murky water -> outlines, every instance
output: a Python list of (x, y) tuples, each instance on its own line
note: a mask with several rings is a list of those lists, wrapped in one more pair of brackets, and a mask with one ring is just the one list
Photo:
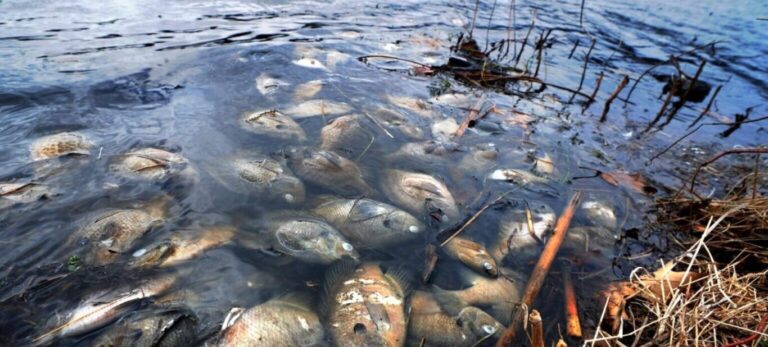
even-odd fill
[[(231, 307), (249, 307), (289, 292), (302, 291), (318, 299), (327, 266), (294, 259), (252, 240), (264, 232), (263, 222), (287, 211), (308, 214), (322, 196), (369, 197), (408, 209), (385, 192), (389, 168), (429, 174), (448, 186), (463, 217), (499, 194), (509, 192), (505, 204), (492, 208), (462, 234), (493, 249), (506, 216), (528, 203), (534, 210), (543, 203), (559, 214), (573, 191), (583, 191), (589, 206), (600, 206), (597, 214), (582, 208), (571, 225), (579, 228), (560, 255), (575, 262), (574, 273), (586, 329), (593, 325), (602, 304), (594, 294), (599, 285), (631, 270), (627, 259), (651, 244), (658, 247), (640, 255), (653, 262), (666, 245), (643, 228), (651, 197), (595, 179), (573, 179), (594, 174), (591, 170), (641, 172), (663, 193), (684, 179), (675, 168), (678, 149), (647, 166), (650, 157), (685, 132), (707, 103), (688, 104), (664, 130), (639, 136), (660, 107), (663, 82), (645, 76), (624, 107), (625, 90), (611, 108), (607, 123), (598, 125), (602, 104), (625, 73), (634, 79), (653, 64), (712, 40), (723, 42), (680, 59), (683, 70), (692, 76), (702, 58), (709, 62), (700, 78), (714, 86), (724, 84), (713, 112), (704, 122), (722, 121), (754, 105), (754, 119), (766, 112), (768, 65), (767, 22), (755, 18), (768, 12), (768, 5), (757, 0), (731, 4), (685, 1), (672, 5), (660, 0), (635, 4), (587, 0), (583, 31), (579, 24), (579, 3), (517, 2), (513, 22), (518, 41), (529, 28), (533, 9), (538, 17), (530, 40), (553, 28), (539, 74), (544, 80), (574, 88), (578, 85), (591, 35), (596, 41), (582, 90), (592, 92), (598, 72), (606, 73), (595, 103), (582, 113), (582, 102), (568, 103), (571, 95), (551, 88), (526, 98), (486, 91), (488, 114), (458, 139), (450, 136), (482, 93), (445, 75), (427, 77), (411, 75), (408, 63), (374, 59), (360, 63), (358, 56), (381, 53), (439, 66), (449, 60), (451, 43), (471, 25), (474, 2), (322, 2), (170, 1), (158, 4), (147, 1), (116, 1), (111, 3), (44, 1), (1, 1), (0, 15), (0, 182), (32, 183), (47, 190), (43, 199), (22, 202), (5, 199), (0, 206), (0, 345), (23, 345), (56, 325), (57, 320), (87, 298), (108, 289), (128, 290), (159, 274), (179, 273), (179, 281), (161, 298), (143, 301), (122, 319), (180, 306), (198, 317), (197, 335), (201, 341), (214, 336)], [(350, 109), (338, 114), (354, 114), (363, 134), (335, 148), (358, 165), (370, 192), (350, 193), (307, 181), (305, 202), (266, 198), (270, 193), (232, 184), (238, 179), (230, 165), (238, 158), (267, 158), (292, 161), (303, 147), (316, 148), (322, 144), (321, 129), (336, 118), (323, 104), (304, 118), (290, 108), (310, 100), (343, 103)], [(161, 219), (122, 250), (111, 250), (107, 261), (94, 261), (78, 233), (94, 218), (114, 209), (143, 208), (160, 197), (169, 197)], [(193, 238), (212, 227), (234, 227), (234, 237), (174, 266), (137, 270), (130, 265), (137, 253), (180, 235)], [(431, 213), (412, 213), (428, 226), (418, 237), (399, 244), (358, 250), (362, 261), (375, 261), (406, 272), (414, 288), (430, 290), (418, 280), (424, 261), (424, 248), (444, 227)], [(163, 149), (186, 158), (182, 168), (158, 179), (138, 179), (118, 174), (113, 165), (128, 153), (146, 147)], [(74, 131), (93, 143), (87, 153), (33, 162), (29, 149), (40, 137)], [(481, 46), (508, 37), (509, 3), (483, 1), (474, 33)], [(707, 152), (736, 145), (753, 146), (765, 138), (764, 129), (754, 122), (722, 140), (714, 136), (728, 127), (706, 126), (691, 139)], [(250, 114), (272, 110), (293, 114), (302, 135), (285, 136), (249, 130), (243, 119)], [(562, 323), (560, 276), (552, 276), (539, 297), (551, 337)], [(454, 275), (465, 266), (442, 255), (433, 282), (453, 290), (469, 285)], [(506, 256), (503, 266), (526, 275), (542, 246), (535, 242)], [(55, 340), (58, 345), (89, 345), (109, 328)], [(494, 171), (512, 168), (533, 173), (528, 179), (493, 180)], [(530, 46), (519, 64), (536, 66)], [(653, 70), (657, 77), (675, 72), (668, 66)], [(643, 241), (631, 240), (638, 229)]]

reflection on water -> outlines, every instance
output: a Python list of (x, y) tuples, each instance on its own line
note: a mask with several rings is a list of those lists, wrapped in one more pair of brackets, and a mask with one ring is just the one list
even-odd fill
[[(381, 53), (438, 65), (447, 62), (452, 41), (470, 24), (474, 2), (320, 3), (306, 2), (170, 1), (160, 6), (139, 0), (107, 3), (39, 1), (35, 7), (20, 1), (0, 2), (0, 180), (0, 344), (23, 345), (51, 330), (53, 343), (86, 345), (118, 335), (143, 321), (174, 328), (173, 333), (143, 332), (181, 345), (214, 337), (233, 307), (247, 308), (264, 302), (318, 310), (323, 283), (329, 278), (355, 278), (328, 270), (331, 262), (356, 259), (366, 264), (377, 261), (419, 295), (462, 298), (503, 322), (509, 305), (463, 291), (470, 283), (501, 287), (511, 300), (518, 298), (505, 276), (524, 279), (571, 192), (580, 190), (586, 193), (561, 256), (576, 263), (577, 289), (586, 312), (602, 307), (592, 295), (598, 284), (630, 270), (624, 257), (654, 245), (662, 250), (666, 244), (650, 235), (641, 242), (631, 239), (643, 225), (649, 199), (643, 194), (595, 179), (572, 179), (602, 171), (642, 171), (663, 189), (680, 181), (665, 159), (645, 167), (648, 157), (680, 135), (702, 106), (686, 107), (669, 127), (648, 137), (637, 137), (659, 108), (662, 83), (647, 77), (624, 109), (617, 100), (607, 124), (596, 124), (602, 104), (586, 109), (568, 103), (570, 95), (551, 90), (526, 98), (490, 93), (481, 118), (459, 138), (453, 135), (481, 93), (446, 76), (422, 77), (407, 73), (409, 65), (378, 60), (363, 64), (355, 57)], [(718, 98), (716, 117), (729, 116), (765, 101), (768, 47), (762, 39), (768, 23), (744, 19), (768, 9), (763, 3), (735, 5), (647, 2), (640, 5), (588, 0), (583, 31), (578, 24), (578, 5), (518, 1), (514, 23), (517, 36), (527, 31), (533, 10), (538, 8), (535, 35), (554, 28), (542, 68), (543, 79), (563, 85), (577, 86), (591, 34), (597, 41), (582, 90), (593, 90), (598, 71), (607, 73), (597, 99), (603, 101), (625, 73), (633, 76), (674, 54), (713, 40), (726, 40), (714, 51), (704, 50), (679, 61), (691, 75), (702, 58), (710, 62), (701, 78), (713, 85), (726, 84)], [(509, 192), (505, 202), (490, 209), (462, 234), (464, 248), (441, 254), (433, 282), (447, 291), (436, 293), (418, 280), (424, 261), (424, 248), (437, 234), (503, 192)], [(493, 41), (507, 36), (507, 5), (482, 2), (475, 35)], [(110, 311), (98, 306), (101, 322), (76, 330), (60, 329), (73, 309), (92, 302), (121, 302)], [(461, 252), (477, 246), (486, 248), (501, 268), (498, 282), (466, 269), (476, 257)], [(542, 291), (544, 316), (561, 315), (558, 282)], [(764, 131), (750, 123), (722, 145), (754, 145)], [(701, 141), (722, 130), (703, 130)], [(127, 300), (125, 294), (139, 288), (148, 288)], [(526, 205), (534, 212), (529, 233)], [(473, 267), (478, 273), (488, 268), (482, 261)], [(417, 346), (421, 336), (409, 336), (408, 342)], [(327, 315), (321, 310), (320, 323), (328, 327)], [(421, 324), (407, 329), (428, 334)], [(674, 73), (663, 66), (656, 75)], [(559, 317), (547, 331), (554, 335)], [(366, 266), (372, 277), (380, 271)], [(427, 315), (413, 321), (428, 323)]]

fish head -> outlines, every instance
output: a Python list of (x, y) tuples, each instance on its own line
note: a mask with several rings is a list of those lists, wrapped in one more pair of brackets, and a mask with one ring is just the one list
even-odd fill
[(425, 229), (425, 225), (415, 217), (409, 213), (398, 209), (388, 213), (382, 223), (383, 223), (385, 227), (397, 233), (410, 234), (421, 234)]
[(314, 220), (295, 220), (282, 224), (275, 233), (278, 242), (284, 251), (295, 256), (305, 258), (308, 260), (323, 263), (331, 263), (341, 259), (347, 257), (357, 260), (359, 256), (354, 246), (350, 243), (337, 231), (330, 226), (322, 222)]
[(464, 331), (469, 333), (479, 338), (493, 335), (497, 335), (504, 330), (504, 326), (486, 312), (476, 307), (468, 306), (460, 311), (457, 318), (457, 323), (462, 327)]
[(301, 180), (293, 176), (283, 175), (272, 183), (272, 194), (276, 195), (279, 198), (290, 204), (299, 204), (304, 202), (305, 198), (305, 187)]

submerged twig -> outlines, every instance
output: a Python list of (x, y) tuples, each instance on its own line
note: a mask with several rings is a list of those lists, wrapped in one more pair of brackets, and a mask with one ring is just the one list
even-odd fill
[(703, 111), (700, 114), (689, 126), (688, 128), (690, 128), (696, 125), (703, 117), (709, 113), (710, 109), (723, 86), (724, 85), (718, 85)]
[(470, 225), (481, 215), (489, 208), (497, 203), (503, 199), (511, 191), (508, 191), (503, 193), (498, 197), (496, 199), (480, 208), (479, 210), (464, 221), (460, 223), (458, 228), (453, 227), (440, 232), (437, 236), (438, 241), (442, 240), (440, 244), (441, 247), (445, 245), (460, 234)]
[[(586, 54), (583, 68), (579, 84), (577, 90), (577, 91), (581, 91), (585, 77), (590, 57), (592, 51), (596, 43), (596, 39), (592, 39), (591, 44)], [(576, 95), (573, 95), (570, 100), (572, 101), (575, 96)]]
[(627, 84), (629, 83), (629, 78), (626, 74), (616, 88), (605, 102), (603, 111), (599, 122), (602, 123), (607, 119), (607, 115), (610, 109), (610, 106), (613, 101)]
[(722, 151), (713, 156), (701, 164), (697, 167), (691, 180), (690, 185), (689, 192), (694, 193), (695, 182), (701, 170), (705, 167), (713, 163), (726, 155), (737, 154), (751, 153), (755, 154), (762, 153), (768, 153), (768, 147), (759, 147), (755, 148), (741, 148), (733, 149)]
[(484, 94), (471, 109), (467, 116), (464, 119), (458, 128), (453, 135), (455, 137), (461, 137), (469, 126), (471, 122), (476, 120), (479, 116), (482, 107), (486, 100), (486, 96)]

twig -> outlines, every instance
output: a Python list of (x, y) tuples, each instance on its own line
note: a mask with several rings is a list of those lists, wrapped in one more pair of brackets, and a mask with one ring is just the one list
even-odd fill
[(753, 202), (756, 198), (757, 192), (757, 185), (759, 177), (760, 158), (760, 154), (757, 154), (755, 160), (755, 168), (753, 180), (752, 198)]
[(582, 331), (578, 311), (578, 305), (572, 280), (571, 273), (571, 264), (567, 261), (560, 261), (563, 278), (563, 282), (565, 298), (566, 328), (567, 335), (572, 337), (581, 338), (582, 336)]
[(533, 310), (529, 316), (529, 322), (531, 325), (531, 343), (532, 347), (545, 347), (542, 318), (540, 314), (537, 310)]
[(580, 27), (583, 27), (583, 14), (585, 2), (585, 0), (583, 0), (581, 1), (580, 12), (579, 19)]
[(677, 91), (679, 86), (679, 82), (675, 81), (672, 85), (660, 109), (654, 119), (649, 123), (644, 132), (648, 132), (661, 118), (664, 114), (672, 98)]
[(725, 347), (734, 347), (742, 345), (746, 345), (753, 341), (761, 336), (761, 332), (765, 329), (766, 322), (768, 322), (768, 314), (764, 314), (762, 319), (758, 326), (755, 330), (757, 332), (743, 339), (732, 342), (722, 346)]
[(580, 41), (578, 38), (577, 40), (572, 48), (572, 49), (569, 54), (568, 59), (571, 59), (575, 51), (579, 46), (580, 45)]
[(530, 34), (532, 30), (535, 26), (535, 23), (537, 14), (537, 10), (534, 10), (532, 18), (531, 26), (529, 28), (522, 42), (520, 51), (518, 53), (515, 60), (514, 68), (516, 68), (523, 53), (528, 40)]
[(442, 240), (440, 244), (441, 248), (464, 231), (467, 227), (473, 223), (477, 218), (489, 208), (497, 203), (507, 195), (511, 191), (506, 191), (508, 192), (503, 193), (493, 201), (487, 204), (482, 207), (475, 213), (465, 221), (457, 228), (450, 228), (440, 232), (437, 236), (438, 241)]
[[(581, 91), (585, 77), (590, 57), (592, 51), (596, 43), (596, 39), (592, 39), (590, 47), (588, 50), (587, 54), (586, 54), (583, 68), (579, 84), (577, 91)], [(575, 96), (576, 95), (573, 95), (570, 100), (572, 101)]]
[(360, 56), (357, 58), (359, 61), (363, 61), (363, 62), (370, 58), (376, 58), (396, 60), (402, 61), (417, 65), (434, 69), (434, 67), (430, 65), (422, 63), (412, 60), (409, 59), (392, 56), (386, 55), (381, 55), (375, 54), (373, 55), (366, 55)]
[(430, 279), (438, 260), (438, 255), (436, 251), (436, 247), (432, 244), (428, 244), (425, 249), (425, 267), (422, 273), (422, 279), (423, 283), (428, 283)]
[(629, 83), (629, 78), (626, 74), (613, 92), (606, 101), (604, 107), (603, 112), (599, 121), (601, 123), (607, 119), (607, 115), (610, 109), (610, 105), (615, 98), (616, 98), (623, 88)]
[(480, 1), (478, 0), (475, 1), (475, 6), (473, 16), (471, 27), (469, 33), (469, 35), (470, 41), (473, 37), (473, 33), (475, 26), (477, 17), (479, 10)]
[(601, 71), (598, 76), (595, 83), (596, 83), (595, 88), (590, 96), (589, 100), (588, 101), (585, 105), (582, 110), (582, 113), (586, 111), (591, 105), (595, 100), (597, 94), (601, 86), (601, 83), (604, 77), (604, 73), (605, 72)]
[[(522, 299), (522, 303), (527, 307), (531, 307), (535, 301), (536, 297), (559, 250), (563, 243), (572, 219), (581, 197), (581, 192), (576, 192), (570, 199), (567, 205), (558, 220), (553, 234), (547, 242), (533, 271), (527, 283)], [(508, 347), (514, 345), (520, 318), (519, 310), (515, 309), (512, 313), (512, 318), (511, 322), (497, 342), (496, 347)]]
[(689, 95), (691, 91), (694, 87), (698, 80), (703, 69), (706, 64), (706, 60), (702, 60), (702, 61), (693, 78), (691, 81), (689, 86), (684, 92), (678, 101), (670, 112), (668, 116), (667, 123), (673, 119), (676, 114), (684, 105), (687, 100)]
[(478, 119), (481, 111), (482, 107), (486, 100), (486, 96), (484, 94), (470, 110), (467, 116), (465, 117), (460, 125), (453, 135), (455, 137), (461, 137), (469, 126), (470, 123)]
[(695, 171), (690, 184), (689, 192), (692, 193), (694, 188), (696, 179), (701, 169), (713, 163), (724, 156), (732, 154), (738, 154), (751, 153), (755, 154), (764, 153), (768, 153), (768, 147), (758, 147), (756, 148), (741, 148), (726, 150), (719, 153), (715, 155), (703, 163), (699, 165)]
[(709, 111), (721, 89), (723, 85), (718, 85), (708, 103), (704, 110), (701, 113), (689, 126), (688, 128), (690, 128), (697, 124), (705, 115), (709, 113)]
[(536, 48), (538, 52), (537, 57), (537, 63), (536, 68), (534, 72), (534, 77), (538, 77), (540, 66), (542, 62), (542, 57), (545, 46), (545, 44), (549, 37), (552, 31), (552, 29), (548, 29), (547, 31), (537, 43)]

